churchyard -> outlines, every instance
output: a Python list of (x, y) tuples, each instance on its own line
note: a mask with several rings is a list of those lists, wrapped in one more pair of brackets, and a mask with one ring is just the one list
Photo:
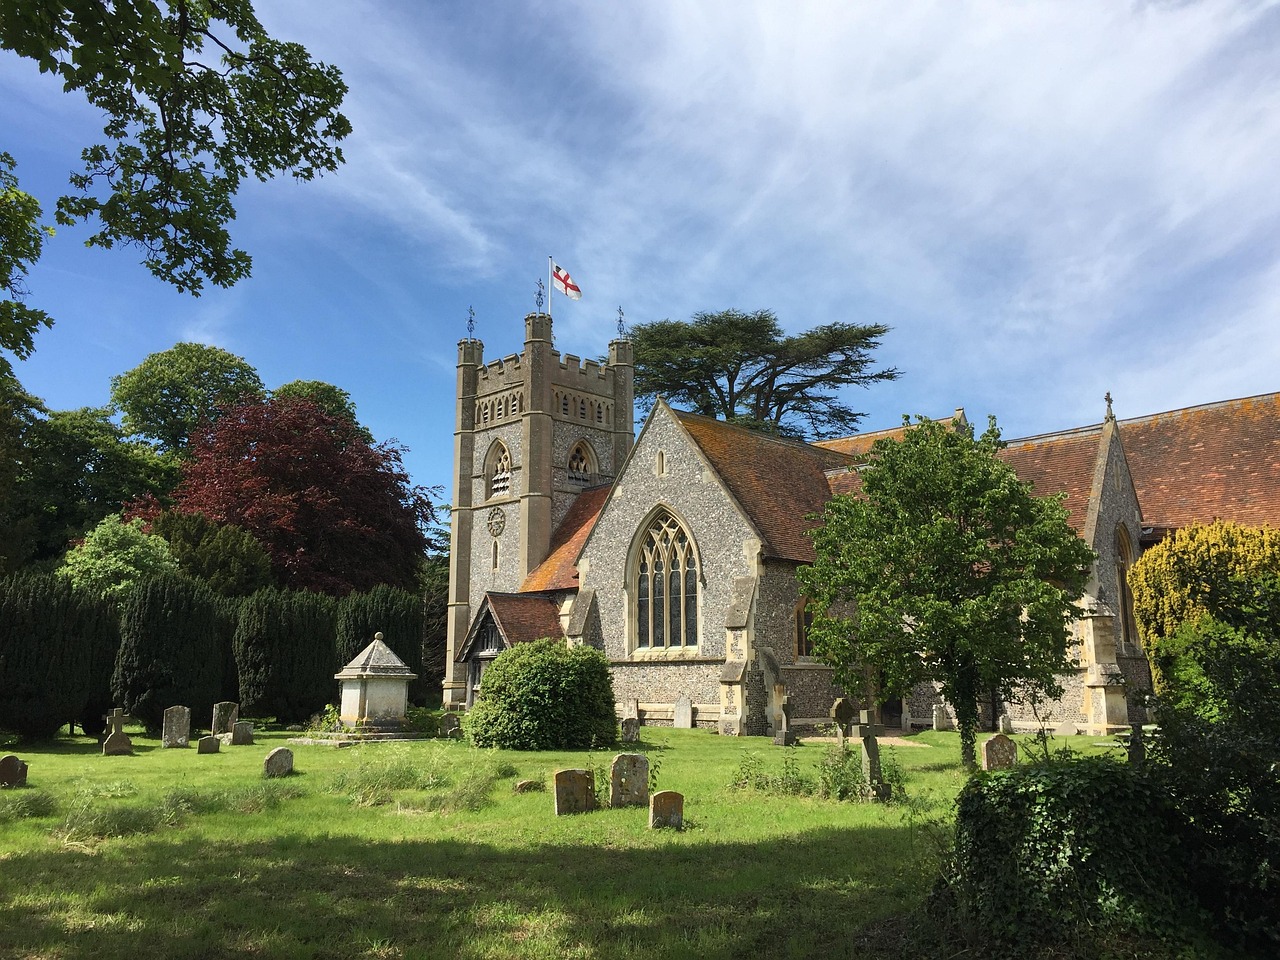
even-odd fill
[[(480, 750), (456, 739), (334, 747), (290, 744), (288, 732), (255, 729), (253, 745), (224, 746), (216, 753), (161, 748), (161, 740), (129, 728), (133, 754), (106, 757), (93, 737), (65, 737), (47, 744), (0, 744), (29, 764), (27, 786), (0, 791), (0, 957), (96, 958), (265, 956), (278, 957), (836, 957), (876, 950), (898, 956), (936, 876), (963, 774), (957, 733), (926, 731), (880, 751), (887, 769), (898, 772), (907, 796), (892, 803), (844, 802), (791, 792), (814, 780), (834, 744), (802, 739), (798, 747), (779, 747), (766, 738), (726, 738), (698, 730), (642, 727), (639, 742), (593, 753)], [(650, 829), (647, 806), (608, 809), (610, 761), (622, 750), (648, 759), (650, 787), (684, 795), (684, 829)], [(565, 767), (591, 770), (602, 785), (602, 810), (556, 817), (553, 775)], [(265, 779), (264, 757), (279, 746), (294, 751), (294, 776)], [(1086, 753), (1114, 749), (1105, 739), (1074, 737), (1054, 741)]]

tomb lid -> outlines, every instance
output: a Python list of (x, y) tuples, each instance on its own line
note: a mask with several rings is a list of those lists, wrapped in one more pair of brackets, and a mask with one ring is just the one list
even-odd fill
[(335, 679), (350, 679), (366, 677), (390, 677), (411, 680), (416, 678), (416, 674), (412, 673), (401, 659), (382, 641), (383, 633), (376, 633), (373, 641), (340, 671), (335, 675)]

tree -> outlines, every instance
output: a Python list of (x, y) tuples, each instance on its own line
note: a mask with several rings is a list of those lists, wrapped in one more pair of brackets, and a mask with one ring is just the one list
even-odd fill
[(841, 388), (897, 379), (899, 372), (894, 368), (871, 370), (871, 354), (889, 328), (882, 324), (827, 323), (793, 336), (785, 336), (773, 311), (763, 310), (747, 313), (731, 309), (716, 313), (696, 312), (691, 322), (666, 320), (636, 325), (631, 332), (635, 353), (635, 390), (637, 398), (651, 404), (659, 395), (678, 405), (688, 405), (694, 412), (785, 435), (819, 437), (852, 433), (861, 416), (838, 397)]
[(366, 441), (372, 444), (374, 439), (371, 433), (359, 423), (354, 403), (347, 391), (327, 382), (312, 380), (295, 380), (281, 386), (271, 393), (275, 398), (306, 399), (314, 403), (327, 413), (336, 418), (348, 420), (357, 427)]
[(382, 585), (365, 592), (348, 594), (340, 603), (337, 622), (337, 665), (339, 669), (351, 660), (374, 639), (375, 634), (381, 633), (385, 643), (417, 678), (409, 684), (410, 701), (424, 703), (428, 687), (422, 663), (424, 624), (424, 606), (421, 597), (409, 591)]
[(251, 716), (273, 716), (283, 723), (301, 722), (323, 709), (334, 692), (336, 603), (332, 598), (311, 592), (271, 589), (261, 590), (241, 602), (234, 643), (242, 709)]
[[(149, 0), (66, 2), (55, 0), (0, 0), (0, 48), (36, 62), (41, 72), (56, 74), (67, 92), (79, 92), (106, 116), (104, 140), (83, 150), (84, 172), (70, 176), (76, 193), (58, 199), (56, 218), (63, 225), (96, 219), (98, 229), (87, 243), (109, 248), (121, 243), (142, 248), (145, 265), (158, 277), (198, 296), (206, 281), (227, 287), (249, 275), (252, 260), (245, 251), (232, 248), (227, 225), (236, 216), (232, 200), (247, 174), (263, 181), (286, 171), (302, 181), (336, 169), (343, 159), (338, 144), (352, 129), (339, 109), (347, 89), (337, 68), (312, 61), (303, 46), (270, 38), (258, 21), (249, 0)], [(31, 333), (49, 318), (22, 305), (21, 277), (40, 255), (44, 229), (38, 225), (39, 204), (17, 188), (8, 154), (0, 159), (0, 282), (8, 299), (0, 303), (0, 345), (22, 356), (31, 350)]]
[(1157, 694), (1165, 691), (1166, 671), (1174, 661), (1194, 654), (1182, 644), (1171, 650), (1172, 637), (1185, 625), (1192, 624), (1206, 614), (1220, 615), (1233, 606), (1223, 602), (1240, 579), (1280, 574), (1280, 530), (1244, 527), (1226, 520), (1180, 529), (1145, 551), (1129, 573), (1139, 638), (1151, 664), (1153, 683)]
[(122, 603), (140, 581), (167, 573), (176, 574), (179, 568), (166, 543), (161, 537), (146, 533), (141, 518), (124, 522), (119, 515), (113, 514), (103, 519), (82, 542), (69, 552), (57, 572), (81, 589), (95, 592), (115, 603)]
[(113, 406), (123, 414), (124, 428), (131, 433), (150, 438), (162, 453), (185, 451), (191, 435), (199, 425), (215, 420), (225, 408), (263, 394), (265, 388), (255, 369), (242, 358), (220, 348), (196, 343), (179, 343), (168, 350), (150, 354), (137, 367), (111, 379), (111, 399)]
[(162, 511), (151, 520), (151, 531), (165, 539), (181, 571), (192, 578), (204, 581), (214, 592), (225, 597), (243, 597), (274, 584), (270, 556), (249, 532), (233, 524), (216, 524), (198, 513), (182, 513), (175, 511)]
[(385, 584), (413, 590), (417, 568), (425, 549), (424, 529), (435, 520), (428, 490), (410, 485), (397, 446), (368, 444), (349, 420), (334, 418), (307, 400), (276, 399), (239, 405), (196, 432), (174, 496), (174, 508), (184, 513), (199, 512), (215, 523), (234, 523), (249, 531), (270, 555), (278, 583), (293, 589), (308, 589), (337, 595)]
[(873, 445), (860, 496), (840, 495), (829, 501), (813, 534), (817, 558), (812, 566), (801, 568), (798, 578), (816, 608), (813, 631), (816, 653), (835, 668), (837, 680), (848, 689), (861, 689), (871, 677), (885, 696), (906, 695), (917, 683), (934, 682), (956, 710), (965, 765), (973, 766), (979, 701), (994, 690), (1011, 700), (1017, 686), (1059, 696), (1058, 674), (1068, 668), (1067, 639), (1094, 555), (1070, 527), (1060, 498), (1038, 498), (996, 454), (1002, 446), (994, 417), (985, 433), (975, 439), (972, 426), (956, 421), (948, 425), (920, 420), (900, 440), (884, 439)]
[[(27, 306), (24, 302), (28, 294), (25, 278), (31, 264), (39, 259), (45, 238), (52, 235), (52, 229), (39, 223), (42, 213), (41, 205), (35, 198), (19, 189), (17, 179), (13, 172), (15, 162), (12, 156), (0, 150), (0, 350), (10, 351), (19, 359), (25, 359), (34, 350), (34, 336), (40, 327), (50, 327), (52, 322), (44, 311)], [(0, 376), (12, 370), (7, 358), (0, 356)]]

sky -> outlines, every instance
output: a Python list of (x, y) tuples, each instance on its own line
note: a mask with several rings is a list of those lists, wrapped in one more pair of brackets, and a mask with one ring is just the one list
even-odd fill
[[(643, 3), (380, 0), (259, 0), (259, 15), (270, 32), (341, 68), (350, 90), (343, 110), (353, 124), (341, 170), (313, 183), (251, 182), (240, 191), (232, 240), (254, 257), (252, 279), (193, 298), (154, 280), (132, 249), (85, 249), (89, 228), (60, 228), (29, 277), (30, 301), (57, 319), (16, 374), (52, 410), (107, 404), (111, 378), (183, 340), (214, 344), (246, 358), (271, 388), (296, 379), (324, 380), (346, 389), (375, 438), (403, 443), (412, 479), (450, 493), (457, 341), (466, 336), (469, 307), (488, 360), (516, 353), (550, 254), (584, 290), (581, 302), (554, 301), (556, 348), (585, 358), (604, 355), (622, 307), (627, 323), (689, 318), (697, 311), (773, 309), (789, 333), (835, 321), (888, 324), (877, 364), (901, 369), (901, 379), (848, 394), (867, 431), (899, 424), (904, 413), (940, 417), (961, 406), (978, 425), (994, 413), (1007, 439), (1100, 422), (1109, 391), (1121, 419), (1280, 389), (1280, 4), (1272, 1), (1126, 2), (1111, 0), (777, 2), (649, 0)], [(98, 141), (103, 118), (31, 63), (0, 53), (0, 149), (15, 155), (22, 184), (51, 214), (83, 147)]]

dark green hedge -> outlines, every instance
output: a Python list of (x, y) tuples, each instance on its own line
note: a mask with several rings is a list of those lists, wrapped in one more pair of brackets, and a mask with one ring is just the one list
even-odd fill
[(412, 702), (420, 704), (424, 702), (427, 684), (422, 665), (424, 614), (422, 598), (414, 593), (386, 585), (381, 585), (363, 593), (351, 593), (340, 601), (337, 620), (337, 657), (333, 673), (344, 666), (372, 641), (375, 634), (381, 632), (385, 643), (418, 678), (410, 684), (409, 695)]
[(562, 641), (544, 639), (518, 645), (500, 654), (484, 673), (480, 699), (466, 717), (466, 732), (477, 745), (523, 750), (588, 749), (613, 744), (617, 738), (615, 702), (608, 662), (602, 653), (589, 647), (569, 647)]
[(283, 723), (302, 722), (320, 710), (336, 696), (334, 636), (337, 600), (319, 593), (268, 588), (241, 601), (234, 642), (242, 716), (273, 716)]

